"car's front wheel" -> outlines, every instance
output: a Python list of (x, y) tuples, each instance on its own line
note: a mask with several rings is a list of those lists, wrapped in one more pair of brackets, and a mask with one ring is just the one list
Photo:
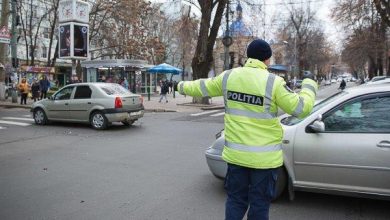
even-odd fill
[(37, 109), (35, 109), (33, 115), (34, 120), (37, 125), (44, 125), (48, 123), (48, 120), (46, 115), (43, 109), (39, 108)]
[(90, 118), (90, 123), (93, 128), (98, 130), (102, 130), (106, 129), (108, 125), (108, 121), (104, 114), (102, 112), (98, 111), (92, 114)]
[(278, 170), (278, 177), (276, 183), (276, 192), (273, 201), (277, 200), (282, 194), (284, 191), (286, 187), (287, 183), (287, 173), (284, 167), (280, 167)]

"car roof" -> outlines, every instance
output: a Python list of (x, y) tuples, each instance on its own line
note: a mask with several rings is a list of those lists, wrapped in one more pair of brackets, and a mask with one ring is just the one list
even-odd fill
[(83, 82), (79, 83), (73, 83), (66, 86), (73, 86), (78, 85), (76, 86), (83, 85), (120, 85), (116, 83), (99, 82), (98, 82)]
[(362, 94), (380, 92), (389, 92), (390, 90), (390, 88), (389, 84), (388, 84), (382, 83), (384, 84), (364, 84), (361, 86), (356, 86), (347, 88), (345, 91), (355, 94)]

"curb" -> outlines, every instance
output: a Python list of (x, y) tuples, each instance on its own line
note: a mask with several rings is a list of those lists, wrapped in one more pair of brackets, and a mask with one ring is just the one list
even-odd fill
[(220, 110), (225, 109), (225, 106), (223, 105), (219, 105), (221, 106), (217, 106), (205, 107), (200, 108), (203, 110)]

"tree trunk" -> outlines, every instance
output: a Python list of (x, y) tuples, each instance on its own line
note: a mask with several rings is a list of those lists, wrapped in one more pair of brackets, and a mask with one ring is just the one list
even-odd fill
[[(212, 54), (218, 32), (221, 23), (223, 12), (227, 3), (227, 0), (214, 0), (216, 1), (208, 0), (202, 1), (198, 0), (199, 4), (201, 8), (202, 15), (197, 45), (193, 60), (192, 59), (193, 79), (207, 78), (209, 72), (213, 61), (213, 54)], [(209, 104), (209, 98), (203, 98), (201, 99), (194, 99), (194, 101), (199, 102), (205, 104)], [(211, 28), (210, 26), (213, 9), (217, 4), (217, 7), (213, 21)]]
[(57, 37), (57, 42), (54, 55), (51, 63), (51, 67), (54, 67), (56, 62), (57, 57), (58, 59), (59, 49), (59, 40)]

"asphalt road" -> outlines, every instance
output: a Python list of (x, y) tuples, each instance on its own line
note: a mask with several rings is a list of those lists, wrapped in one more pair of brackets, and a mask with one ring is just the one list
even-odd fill
[[(149, 113), (132, 127), (126, 127), (118, 124), (105, 131), (96, 131), (85, 125), (56, 123), (48, 126), (36, 126), (27, 118), (29, 111), (22, 109), (0, 109), (0, 121), (24, 122), (26, 126), (14, 124), (0, 124), (0, 219), (134, 219), (138, 220), (151, 219), (190, 219), (223, 219), (225, 195), (222, 181), (211, 175), (204, 158), (204, 150), (214, 141), (214, 134), (223, 128), (223, 116), (218, 114), (190, 115), (196, 113)], [(297, 192), (295, 201), (291, 202), (285, 197), (271, 205), (270, 219), (330, 219), (334, 220), (365, 219), (390, 219), (390, 201), (384, 201), (301, 192)]]

